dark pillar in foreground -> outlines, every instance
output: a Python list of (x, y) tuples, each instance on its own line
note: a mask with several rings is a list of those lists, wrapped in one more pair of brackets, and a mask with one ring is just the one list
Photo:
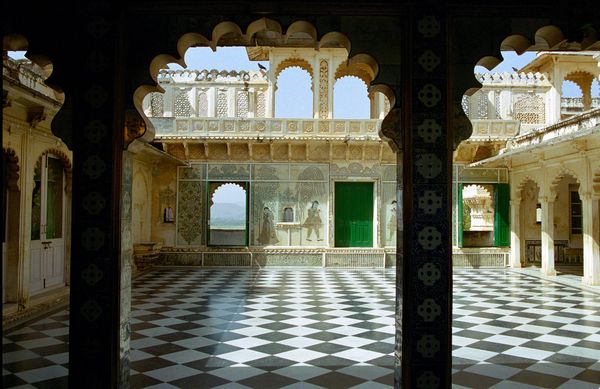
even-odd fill
[(396, 355), (400, 370), (396, 377), (396, 387), (410, 389), (451, 387), (451, 204), (451, 162), (452, 148), (448, 96), (446, 16), (417, 10), (410, 16), (405, 29), (403, 57), (403, 72), (402, 119), (403, 127), (402, 194), (403, 246), (398, 255), (398, 314)]
[(72, 59), (77, 65), (73, 74), (75, 87), (71, 96), (74, 115), (73, 120), (74, 153), (73, 174), (73, 221), (72, 244), (69, 365), (69, 386), (73, 388), (102, 389), (123, 387), (120, 383), (119, 295), (120, 289), (119, 275), (120, 229), (119, 194), (121, 190), (121, 164), (123, 137), (122, 120), (117, 113), (120, 102), (117, 87), (117, 64), (116, 60), (117, 24), (112, 2), (96, 1), (82, 3), (78, 6), (79, 14), (72, 18), (78, 36), (69, 37), (78, 44), (73, 45)]

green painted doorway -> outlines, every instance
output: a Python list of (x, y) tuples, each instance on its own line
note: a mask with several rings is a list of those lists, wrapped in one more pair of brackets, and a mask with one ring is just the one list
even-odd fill
[(335, 247), (373, 247), (373, 182), (335, 182)]

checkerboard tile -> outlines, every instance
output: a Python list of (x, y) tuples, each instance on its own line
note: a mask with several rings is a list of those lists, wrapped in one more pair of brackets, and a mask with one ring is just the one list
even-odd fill
[[(366, 386), (371, 387), (392, 385), (393, 353), (394, 272), (390, 271), (234, 270), (159, 270), (137, 280), (133, 295), (133, 307), (145, 310), (144, 315), (135, 315), (132, 326), (136, 355), (131, 367), (136, 371), (131, 378), (132, 386), (167, 383), (176, 387), (215, 387), (233, 385), (240, 388), (265, 387), (275, 388), (304, 386), (314, 388)], [(155, 365), (147, 369), (149, 360)], [(181, 338), (173, 341), (174, 334)]]
[[(393, 385), (394, 309), (395, 270), (305, 270), (191, 269), (160, 269), (135, 280), (132, 295), (131, 387), (136, 388), (148, 387), (175, 388), (388, 388)], [(504, 270), (461, 270), (454, 273), (453, 388), (599, 388), (600, 379), (600, 295)], [(3, 387), (66, 387), (67, 363), (68, 312), (60, 312), (3, 337)]]
[(454, 272), (453, 315), (453, 387), (461, 388), (600, 388), (600, 317), (600, 295), (547, 281), (528, 275), (499, 270), (462, 270)]

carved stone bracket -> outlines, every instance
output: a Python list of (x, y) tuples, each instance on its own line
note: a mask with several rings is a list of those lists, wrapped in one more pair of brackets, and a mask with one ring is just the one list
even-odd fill
[(30, 125), (31, 128), (35, 128), (39, 122), (44, 121), (46, 118), (46, 113), (44, 108), (42, 107), (32, 107), (28, 109), (27, 114), (27, 121)]
[(146, 125), (143, 119), (140, 115), (136, 110), (128, 110), (125, 112), (124, 135), (124, 149), (127, 149), (130, 144), (136, 139), (140, 138), (145, 134), (146, 130)]
[(392, 108), (388, 113), (384, 119), (381, 126), (380, 134), (384, 139), (388, 140), (388, 143), (393, 150), (398, 151), (403, 150), (403, 143), (401, 131), (401, 108)]

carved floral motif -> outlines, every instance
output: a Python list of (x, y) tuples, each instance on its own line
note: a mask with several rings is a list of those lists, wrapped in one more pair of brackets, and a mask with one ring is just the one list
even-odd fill
[(319, 76), (319, 119), (327, 119), (329, 114), (328, 99), (328, 82), (329, 76), (328, 63), (325, 59), (320, 61)]
[(179, 184), (178, 221), (178, 235), (189, 245), (197, 241), (201, 238), (203, 227), (202, 215), (203, 211), (203, 183), (196, 181), (180, 181)]

